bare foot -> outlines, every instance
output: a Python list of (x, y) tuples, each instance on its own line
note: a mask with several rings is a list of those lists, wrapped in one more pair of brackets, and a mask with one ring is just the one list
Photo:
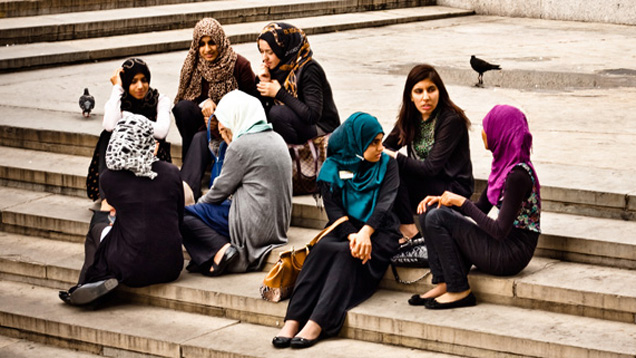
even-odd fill
[[(218, 250), (214, 257), (214, 262), (217, 266), (220, 263), (224, 255), (226, 250), (230, 247), (231, 244), (230, 243), (226, 243), (220, 250)], [(210, 268), (210, 272), (214, 272), (214, 269), (212, 265)]]
[(420, 298), (424, 299), (425, 298), (436, 298), (446, 293), (447, 293), (447, 287), (446, 283), (441, 283), (439, 284), (438, 284), (432, 289), (423, 294), (420, 294)]
[(447, 292), (440, 296), (435, 299), (437, 302), (441, 303), (445, 303), (454, 302), (462, 299), (466, 297), (470, 294), (471, 290), (470, 289), (462, 292)]
[(292, 320), (289, 320), (285, 321), (284, 325), (279, 332), (277, 336), (278, 337), (291, 338), (295, 336), (299, 329), (299, 322), (297, 321)]
[(296, 336), (297, 337), (304, 338), (309, 340), (313, 340), (319, 337), (322, 330), (320, 326), (315, 322), (311, 320), (309, 320), (305, 326), (303, 328)]

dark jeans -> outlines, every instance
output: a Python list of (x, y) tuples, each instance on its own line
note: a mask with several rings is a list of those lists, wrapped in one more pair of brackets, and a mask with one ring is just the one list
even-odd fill
[(174, 115), (176, 125), (182, 138), (182, 159), (186, 157), (190, 145), (195, 134), (205, 128), (205, 120), (198, 104), (192, 101), (186, 100), (181, 100), (173, 107), (172, 111)]
[(473, 264), (481, 271), (491, 275), (504, 276), (515, 275), (525, 268), (531, 259), (537, 244), (539, 233), (513, 228), (510, 234), (502, 240), (495, 239), (455, 210), (443, 206), (439, 209), (431, 207), (423, 214), (419, 218), (421, 226), (424, 232), (434, 284), (446, 282), (448, 292), (462, 292), (470, 289), (467, 276), (470, 269)]
[(413, 216), (416, 212), (418, 204), (428, 195), (440, 195), (450, 187), (448, 183), (432, 178), (421, 179), (400, 170), (400, 184), (393, 208), (394, 213), (396, 214), (401, 224), (414, 224)]
[(286, 143), (291, 144), (300, 144), (304, 143), (308, 140), (317, 136), (317, 130), (316, 125), (310, 124), (303, 120), (291, 109), (287, 106), (281, 105), (273, 105), (269, 111), (268, 116), (269, 123), (272, 123), (274, 131), (278, 133), (282, 136)]
[(214, 257), (219, 250), (226, 244), (230, 242), (230, 239), (220, 234), (196, 216), (187, 212), (184, 216), (182, 228), (183, 245), (184, 245), (191, 258), (190, 262), (186, 268), (189, 272), (200, 272), (204, 274), (209, 274), (209, 270), (213, 263)]

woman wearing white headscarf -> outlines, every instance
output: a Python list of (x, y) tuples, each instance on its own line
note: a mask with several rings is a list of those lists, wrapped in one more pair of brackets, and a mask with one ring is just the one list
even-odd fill
[(292, 175), (291, 161), (286, 144), (281, 136), (272, 130), (271, 125), (267, 123), (265, 112), (259, 100), (239, 90), (235, 90), (226, 94), (216, 107), (215, 114), (219, 124), (219, 131), (228, 145), (222, 170), (205, 196), (201, 197), (197, 204), (186, 207), (183, 231), (184, 245), (191, 257), (187, 270), (215, 277), (226, 271), (235, 272), (246, 272), (260, 269), (267, 253), (287, 242), (286, 234), (291, 222)]

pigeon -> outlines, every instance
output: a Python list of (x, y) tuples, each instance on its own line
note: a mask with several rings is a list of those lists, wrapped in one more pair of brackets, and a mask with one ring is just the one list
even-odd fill
[(487, 62), (472, 55), (470, 60), (470, 64), (473, 69), (478, 73), (478, 83), (474, 86), (483, 86), (483, 73), (490, 70), (501, 70), (501, 67), (499, 65), (491, 64)]
[(84, 93), (79, 99), (79, 105), (82, 110), (82, 113), (84, 117), (90, 117), (90, 114), (91, 110), (95, 107), (95, 100), (93, 96), (89, 94), (89, 92), (88, 88), (84, 88)]

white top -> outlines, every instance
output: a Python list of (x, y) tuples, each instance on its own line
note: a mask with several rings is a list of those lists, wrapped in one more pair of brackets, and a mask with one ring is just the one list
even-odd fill
[[(121, 106), (121, 97), (124, 93), (124, 88), (117, 84), (113, 86), (109, 100), (106, 102), (104, 110), (103, 127), (106, 131), (112, 132), (118, 121), (123, 117), (123, 113), (120, 108)], [(167, 95), (160, 94), (158, 99), (157, 108), (157, 118), (156, 122), (152, 122), (154, 129), (154, 137), (157, 139), (165, 139), (170, 129), (170, 113), (172, 106), (172, 102)]]

